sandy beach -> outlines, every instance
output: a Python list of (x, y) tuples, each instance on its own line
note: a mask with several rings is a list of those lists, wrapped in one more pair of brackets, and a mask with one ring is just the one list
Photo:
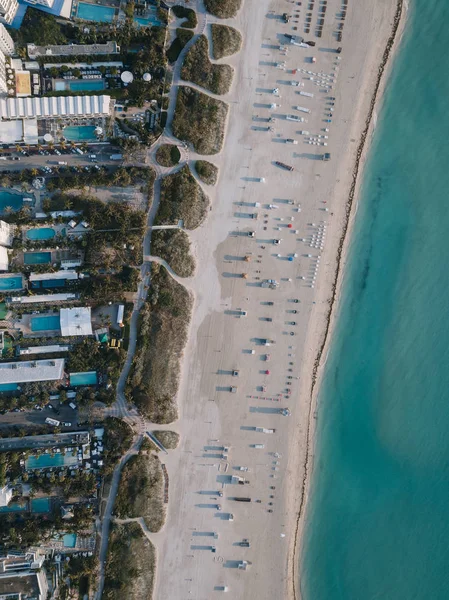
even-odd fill
[[(205, 187), (213, 206), (206, 223), (191, 235), (198, 264), (195, 277), (187, 282), (196, 298), (178, 398), (181, 417), (174, 427), (181, 435), (180, 448), (165, 459), (170, 481), (167, 523), (161, 532), (152, 536), (158, 555), (154, 598), (208, 600), (227, 587), (232, 599), (299, 598), (298, 569), (300, 542), (313, 457), (314, 401), (311, 397), (312, 382), (319, 378), (329, 338), (329, 311), (338, 296), (335, 273), (343, 271), (342, 233), (350, 238), (349, 199), (356, 196), (367, 145), (360, 142), (371, 135), (367, 125), (376, 92), (380, 98), (379, 73), (392, 33), (396, 32), (397, 2), (349, 0), (341, 43), (335, 39), (342, 0), (328, 0), (322, 38), (314, 36), (318, 2), (310, 12), (308, 4), (277, 0), (246, 1), (237, 18), (226, 22), (243, 32), (244, 42), (240, 53), (223, 61), (235, 67), (234, 83), (225, 99), (231, 107), (223, 152), (211, 158), (221, 169), (217, 188)], [(312, 49), (289, 44), (285, 32), (317, 41)], [(312, 11), (311, 33), (304, 35), (304, 17)], [(267, 278), (277, 280), (276, 290), (260, 286)], [(275, 160), (294, 167), (292, 172), (274, 164)], [(248, 482), (241, 485), (229, 481), (233, 475)], [(305, 118), (304, 122), (286, 119), (286, 114)], [(284, 12), (293, 15), (288, 24), (281, 19)], [(238, 568), (241, 561), (248, 561), (247, 570)], [(332, 154), (329, 162), (321, 159), (325, 152)], [(250, 498), (252, 502), (238, 502), (235, 498)], [(290, 416), (284, 416), (280, 409), (288, 409)], [(354, 180), (355, 164), (360, 177)], [(298, 111), (297, 105), (311, 112)]]

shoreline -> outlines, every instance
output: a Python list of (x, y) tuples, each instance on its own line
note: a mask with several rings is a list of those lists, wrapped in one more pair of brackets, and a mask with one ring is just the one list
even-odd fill
[(355, 162), (352, 171), (352, 180), (345, 206), (345, 214), (336, 256), (336, 265), (324, 330), (324, 337), (316, 355), (311, 376), (309, 410), (307, 420), (306, 447), (306, 455), (302, 466), (303, 472), (299, 506), (297, 512), (292, 556), (288, 559), (292, 561), (292, 591), (294, 600), (302, 600), (303, 596), (300, 581), (300, 562), (303, 551), (304, 531), (309, 504), (314, 465), (316, 439), (316, 421), (314, 415), (318, 407), (318, 395), (328, 354), (332, 340), (337, 318), (348, 251), (352, 236), (358, 202), (357, 194), (359, 193), (363, 178), (363, 171), (370, 149), (377, 118), (376, 109), (383, 100), (384, 91), (393, 62), (404, 32), (408, 7), (405, 0), (397, 0), (392, 29), (382, 56), (366, 120), (358, 143)]

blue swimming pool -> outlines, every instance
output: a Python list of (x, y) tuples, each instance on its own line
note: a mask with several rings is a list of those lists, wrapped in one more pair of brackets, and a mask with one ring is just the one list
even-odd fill
[(30, 282), (31, 286), (32, 289), (45, 288), (53, 288), (64, 287), (66, 284), (67, 280), (63, 279), (60, 279), (56, 280), (52, 280), (34, 281)]
[(24, 264), (27, 265), (46, 264), (51, 262), (51, 252), (34, 252), (32, 253), (24, 253)]
[(135, 17), (134, 20), (135, 23), (142, 27), (155, 26), (161, 26), (161, 22), (156, 18), (152, 17), (142, 18), (144, 17)]
[(69, 84), (70, 91), (90, 91), (103, 90), (105, 86), (103, 80), (80, 80), (76, 81), (71, 81)]
[(23, 197), (22, 193), (14, 193), (8, 190), (0, 189), (0, 213), (4, 213), (6, 209), (16, 211), (20, 209), (23, 205)]
[(6, 277), (0, 277), (0, 291), (15, 290), (19, 290), (24, 288), (23, 281), (23, 277), (20, 275), (13, 275)]
[(17, 503), (12, 503), (7, 506), (0, 507), (0, 513), (18, 512), (22, 512), (26, 510), (26, 505), (24, 502), (20, 503), (15, 502)]
[(70, 385), (74, 386), (78, 386), (97, 385), (97, 374), (95, 370), (91, 372), (84, 372), (74, 373), (70, 374)]
[(71, 126), (63, 129), (63, 134), (66, 139), (73, 141), (94, 140), (96, 139), (94, 126)]
[(46, 331), (60, 331), (60, 319), (59, 314), (55, 316), (40, 316), (31, 318), (31, 331), (35, 332)]
[(0, 384), (0, 392), (4, 392), (15, 391), (18, 389), (18, 384), (16, 383), (3, 383), (5, 384)]
[(64, 547), (69, 548), (75, 548), (76, 546), (77, 535), (72, 533), (68, 533), (70, 534), (64, 534), (63, 539), (63, 543)]
[(49, 498), (34, 498), (36, 499), (31, 499), (30, 506), (32, 514), (33, 513), (46, 513), (50, 512), (51, 504), (51, 499)]
[(111, 23), (114, 19), (115, 13), (115, 9), (110, 7), (101, 6), (93, 4), (89, 4), (80, 2), (78, 5), (77, 16), (80, 19), (88, 20), (89, 21), (104, 22)]
[(54, 229), (50, 228), (36, 228), (28, 230), (26, 235), (28, 239), (33, 240), (45, 240), (52, 239), (56, 233)]

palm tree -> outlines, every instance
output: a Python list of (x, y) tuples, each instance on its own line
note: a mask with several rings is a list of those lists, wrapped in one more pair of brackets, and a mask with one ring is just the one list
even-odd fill
[(20, 145), (16, 144), (16, 145), (15, 147), (17, 152), (21, 152), (22, 149)]
[(34, 167), (31, 170), (31, 175), (34, 177), (36, 177), (39, 173), (38, 169)]

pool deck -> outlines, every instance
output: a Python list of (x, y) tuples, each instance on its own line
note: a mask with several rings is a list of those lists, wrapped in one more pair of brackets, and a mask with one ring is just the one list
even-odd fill
[(36, 338), (45, 337), (60, 336), (61, 334), (60, 330), (55, 330), (33, 331), (31, 328), (31, 320), (36, 317), (51, 316), (59, 316), (59, 312), (54, 312), (50, 313), (42, 313), (38, 315), (29, 314), (25, 314), (15, 323), (17, 327), (22, 333), (25, 338)]

